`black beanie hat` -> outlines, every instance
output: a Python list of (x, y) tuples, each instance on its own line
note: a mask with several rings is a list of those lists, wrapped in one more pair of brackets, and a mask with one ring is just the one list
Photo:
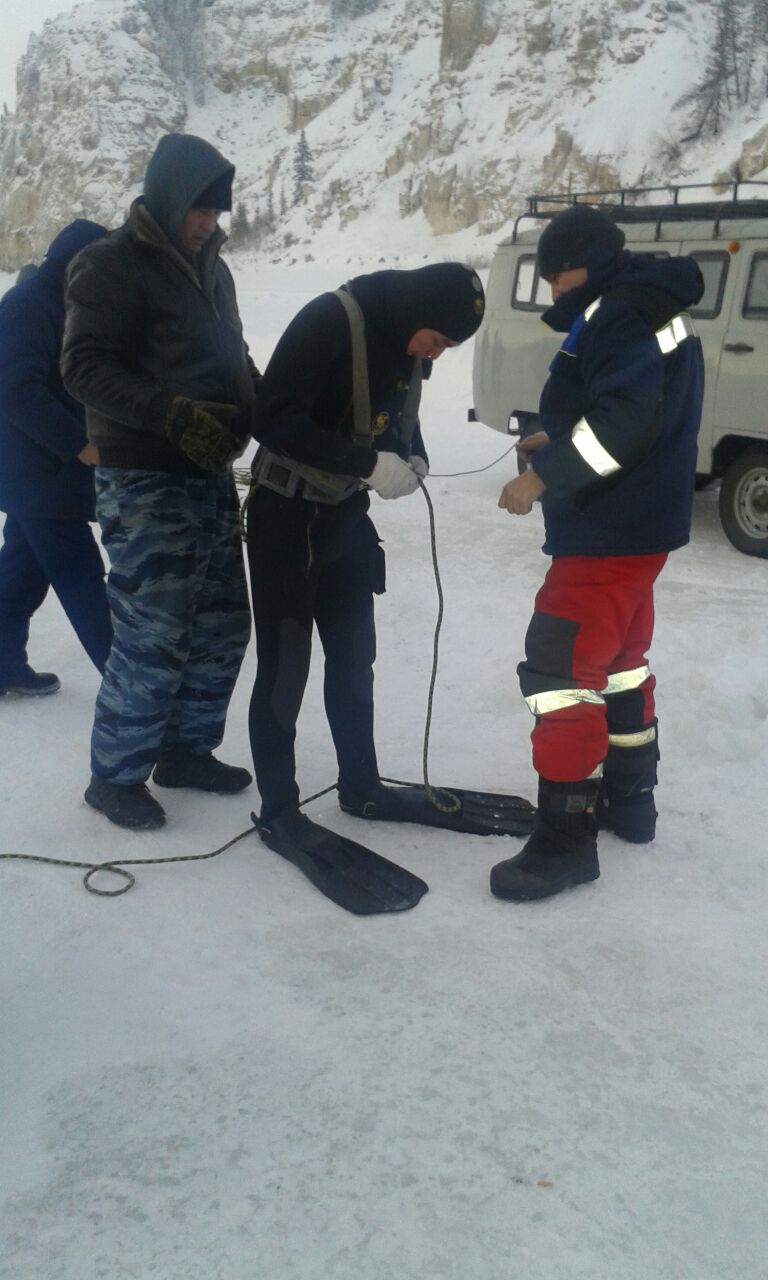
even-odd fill
[(232, 170), (223, 174), (206, 188), (195, 198), (190, 207), (197, 209), (208, 209), (229, 212), (232, 207), (232, 186), (234, 171)]
[(605, 257), (612, 257), (624, 247), (625, 235), (605, 211), (585, 205), (574, 205), (555, 215), (541, 233), (537, 249), (539, 274), (546, 279), (560, 272), (586, 266), (590, 255), (595, 251), (601, 252)]

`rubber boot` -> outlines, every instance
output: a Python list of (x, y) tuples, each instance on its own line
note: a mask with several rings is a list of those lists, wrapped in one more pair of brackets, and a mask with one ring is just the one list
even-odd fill
[(655, 736), (652, 741), (636, 747), (622, 746), (612, 740), (604, 765), (604, 770), (596, 812), (598, 828), (610, 830), (623, 839), (632, 843), (650, 843), (655, 837), (657, 814), (653, 792), (657, 779), (656, 767), (659, 756), (657, 741)]
[(599, 780), (558, 783), (541, 778), (539, 785), (538, 813), (532, 833), (519, 855), (493, 866), (490, 879), (491, 892), (496, 896), (515, 901), (529, 901), (547, 898), (576, 885), (597, 879), (599, 875), (597, 848), (597, 829), (594, 813), (599, 787)]
[(162, 750), (153, 773), (153, 781), (159, 786), (167, 788), (186, 788), (220, 794), (235, 794), (247, 788), (252, 782), (252, 775), (244, 768), (229, 765), (219, 761), (210, 752), (198, 756), (185, 748), (174, 747)]

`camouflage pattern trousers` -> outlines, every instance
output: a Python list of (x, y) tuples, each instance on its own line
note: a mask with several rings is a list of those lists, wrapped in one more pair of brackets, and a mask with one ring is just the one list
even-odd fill
[(250, 634), (250, 615), (239, 527), (239, 506), (231, 473), (201, 479), (133, 469), (96, 468), (97, 513), (110, 563), (107, 591), (115, 635), (96, 704), (91, 750), (92, 773), (117, 783), (145, 782), (162, 748), (180, 746), (202, 755), (221, 743), (228, 706)]

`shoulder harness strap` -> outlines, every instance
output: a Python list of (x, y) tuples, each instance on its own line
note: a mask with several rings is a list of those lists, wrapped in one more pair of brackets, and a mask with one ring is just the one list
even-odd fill
[[(364, 483), (356, 478), (330, 472), (277, 455), (260, 445), (254, 462), (253, 473), (254, 485), (260, 485), (287, 497), (300, 496), (308, 500), (335, 505), (361, 489)], [(349, 324), (352, 355), (353, 411), (353, 442), (371, 448), (373, 437), (363, 311), (347, 286), (333, 291), (345, 310)]]
[(353, 429), (353, 441), (370, 447), (373, 437), (371, 419), (371, 413), (364, 317), (363, 312), (347, 285), (333, 292), (344, 308), (349, 323), (352, 354), (353, 411), (354, 424)]

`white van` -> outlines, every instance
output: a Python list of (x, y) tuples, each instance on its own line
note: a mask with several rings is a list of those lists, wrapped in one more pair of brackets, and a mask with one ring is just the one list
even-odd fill
[[(700, 266), (706, 285), (702, 299), (690, 312), (702, 342), (706, 365), (705, 399), (698, 441), (697, 487), (721, 476), (720, 515), (723, 528), (733, 545), (746, 554), (768, 558), (768, 220), (768, 199), (740, 199), (740, 188), (765, 184), (737, 183), (726, 201), (686, 203), (696, 187), (670, 188), (667, 203), (637, 205), (654, 190), (598, 192), (529, 198), (527, 211), (518, 218), (513, 236), (497, 248), (486, 292), (486, 316), (476, 339), (473, 378), (474, 409), (469, 415), (502, 432), (524, 430), (537, 410), (540, 392), (561, 337), (537, 321), (537, 317), (551, 302), (551, 292), (536, 269), (536, 245), (544, 220), (566, 204), (591, 203), (611, 210), (625, 233), (628, 250), (661, 256), (690, 254)], [(538, 227), (520, 230), (521, 222), (537, 219)]]

